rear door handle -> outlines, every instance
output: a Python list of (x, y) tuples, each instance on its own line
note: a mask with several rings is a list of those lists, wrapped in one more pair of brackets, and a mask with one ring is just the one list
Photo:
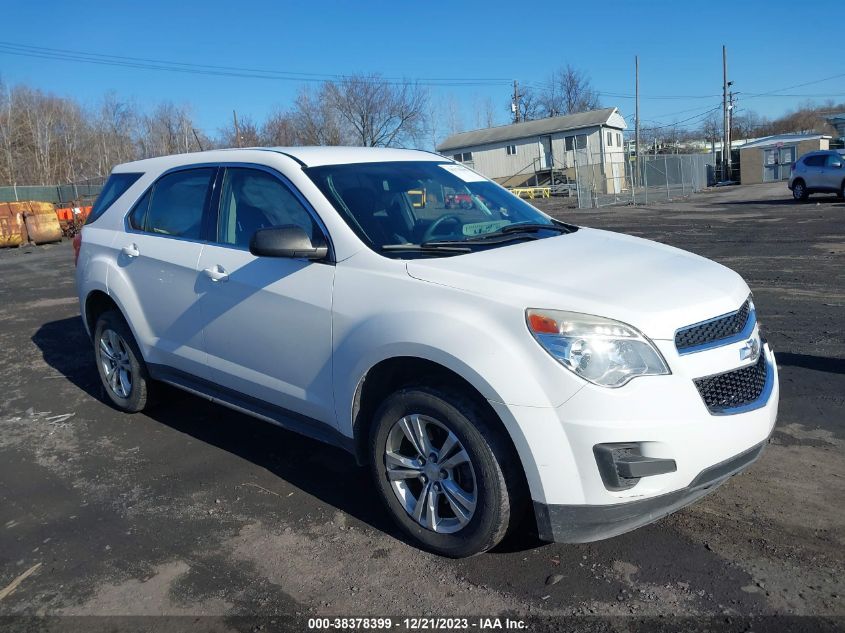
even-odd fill
[(217, 282), (223, 282), (228, 280), (229, 276), (228, 272), (220, 265), (215, 265), (205, 269), (203, 271), (212, 281)]
[(134, 258), (140, 256), (140, 252), (136, 244), (132, 243), (123, 247), (121, 250), (123, 254), (130, 258)]

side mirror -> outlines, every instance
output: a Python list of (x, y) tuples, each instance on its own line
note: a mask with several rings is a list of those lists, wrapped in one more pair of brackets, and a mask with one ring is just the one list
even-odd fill
[(843, 163), (841, 162), (833, 162), (831, 165), (832, 168), (841, 168), (843, 167)]
[(253, 255), (263, 257), (300, 258), (312, 260), (322, 260), (328, 255), (328, 246), (321, 235), (315, 235), (314, 243), (301, 227), (293, 225), (285, 225), (271, 228), (260, 229), (255, 232), (250, 241), (250, 251)]

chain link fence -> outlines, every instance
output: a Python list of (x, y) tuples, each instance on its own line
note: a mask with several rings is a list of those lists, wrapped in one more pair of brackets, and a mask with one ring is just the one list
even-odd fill
[(45, 186), (6, 186), (0, 187), (0, 202), (35, 201), (48, 202), (60, 205), (75, 203), (85, 206), (92, 203), (99, 194), (106, 179), (101, 177), (68, 184)]
[(686, 197), (705, 188), (713, 182), (712, 156), (708, 154), (671, 154), (640, 156), (639, 166), (626, 152), (608, 153), (601, 155), (593, 155), (586, 152), (576, 152), (574, 165), (566, 170), (570, 178), (574, 175), (575, 191), (579, 208), (598, 208), (615, 205), (636, 204), (645, 204), (659, 200), (669, 200)]

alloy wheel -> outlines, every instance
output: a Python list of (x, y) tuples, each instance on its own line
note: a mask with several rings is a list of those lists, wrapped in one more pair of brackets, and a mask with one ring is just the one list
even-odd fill
[(128, 346), (121, 336), (111, 329), (104, 329), (100, 337), (98, 349), (102, 368), (106, 383), (112, 392), (121, 399), (129, 398), (132, 388), (132, 369)]
[(475, 472), (469, 455), (455, 434), (442, 423), (430, 417), (419, 414), (406, 415), (393, 424), (388, 434), (384, 454), (386, 474), (396, 497), (410, 517), (423, 527), (438, 533), (454, 533), (465, 527), (475, 514), (478, 494)]

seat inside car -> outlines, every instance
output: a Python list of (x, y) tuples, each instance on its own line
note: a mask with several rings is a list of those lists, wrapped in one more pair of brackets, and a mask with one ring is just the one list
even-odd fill
[(397, 219), (395, 213), (385, 199), (371, 188), (354, 186), (345, 189), (342, 194), (342, 198), (363, 230), (376, 246), (382, 246), (386, 244), (408, 242), (412, 232), (409, 228), (407, 223)]

